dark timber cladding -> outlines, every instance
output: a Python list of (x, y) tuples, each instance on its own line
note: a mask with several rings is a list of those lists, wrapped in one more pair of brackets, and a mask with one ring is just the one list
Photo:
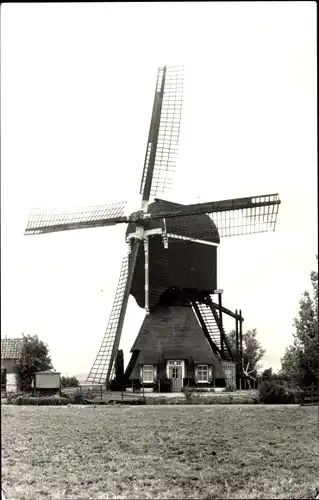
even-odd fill
[(187, 377), (191, 377), (195, 375), (189, 372), (194, 369), (193, 364), (206, 364), (213, 365), (213, 378), (226, 378), (221, 367), (220, 361), (211, 348), (202, 329), (199, 324), (193, 311), (191, 306), (157, 306), (150, 315), (146, 316), (139, 333), (132, 347), (131, 352), (141, 351), (135, 363), (134, 368), (130, 367), (131, 372), (126, 374), (131, 379), (139, 379), (139, 365), (150, 364), (158, 365), (162, 376), (164, 375), (167, 360), (174, 359), (182, 359), (186, 360)]
[[(217, 257), (217, 251), (216, 246), (207, 245), (179, 239), (169, 238), (168, 250), (164, 248), (163, 241), (160, 235), (149, 237), (149, 253), (150, 257), (149, 268), (149, 304), (151, 309), (157, 304), (160, 297), (168, 288), (174, 287), (195, 289), (212, 293), (217, 287), (217, 267), (216, 263)], [(195, 216), (181, 217), (166, 220), (168, 234), (177, 234), (210, 242), (219, 243), (219, 236), (214, 222), (205, 214)], [(131, 292), (140, 307), (145, 307), (144, 278), (144, 253), (142, 247), (140, 247), (131, 286)], [(150, 205), (149, 208), (153, 213), (174, 206), (182, 206), (177, 204), (160, 200)], [(135, 231), (135, 224), (130, 224), (127, 230), (127, 234)], [(147, 224), (147, 229), (154, 228), (154, 221)], [(162, 221), (158, 219), (157, 227), (162, 227)]]

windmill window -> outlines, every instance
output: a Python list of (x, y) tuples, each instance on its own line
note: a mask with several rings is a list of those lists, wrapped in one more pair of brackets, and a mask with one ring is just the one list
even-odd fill
[(208, 365), (198, 365), (197, 368), (197, 378), (198, 382), (208, 382)]
[(153, 365), (143, 365), (143, 369), (142, 376), (143, 383), (152, 383), (154, 380), (154, 369)]

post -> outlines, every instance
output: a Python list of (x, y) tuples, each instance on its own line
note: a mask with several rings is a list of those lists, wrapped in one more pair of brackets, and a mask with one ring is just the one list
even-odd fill
[(224, 358), (224, 345), (222, 331), (223, 331), (223, 327), (222, 308), (222, 294), (220, 291), (218, 294), (219, 316), (221, 332), (220, 333), (221, 352), (221, 353)]
[(149, 256), (148, 241), (148, 237), (146, 236), (143, 241), (144, 245), (144, 251), (145, 265), (144, 263), (145, 279), (144, 289), (145, 297), (145, 310), (147, 315), (149, 312)]
[(236, 309), (235, 327), (236, 337), (236, 353), (237, 361), (239, 361), (239, 347), (238, 330), (238, 310)]
[(240, 309), (239, 314), (240, 318), (239, 320), (240, 324), (239, 325), (240, 329), (239, 333), (240, 337), (240, 354), (241, 368), (243, 372), (243, 346), (242, 329), (242, 314)]

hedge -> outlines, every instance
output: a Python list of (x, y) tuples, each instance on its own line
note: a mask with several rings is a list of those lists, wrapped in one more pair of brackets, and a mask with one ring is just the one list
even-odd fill
[(55, 405), (53, 406), (60, 405), (65, 405), (69, 404), (69, 402), (68, 398), (63, 397), (59, 396), (49, 397), (41, 396), (43, 397), (25, 396), (18, 396), (12, 400), (12, 404), (17, 405), (49, 405), (47, 406)]

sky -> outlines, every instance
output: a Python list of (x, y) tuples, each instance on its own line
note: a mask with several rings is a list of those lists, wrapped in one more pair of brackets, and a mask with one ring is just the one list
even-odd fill
[[(147, 3), (1, 4), (1, 336), (18, 337), (22, 334), (36, 334), (48, 344), (55, 369), (67, 375), (87, 376), (104, 335), (116, 288), (122, 259), (126, 252), (124, 225), (33, 236), (23, 236), (30, 209), (110, 203), (126, 199), (133, 212), (141, 207), (139, 191), (158, 65), (184, 65), (185, 79), (184, 100), (178, 158), (173, 190), (159, 197), (182, 203), (279, 193), (282, 202), (275, 232), (222, 239), (218, 251), (218, 287), (224, 290), (223, 300), (225, 307), (243, 309), (244, 331), (256, 327), (259, 341), (266, 350), (262, 365), (277, 370), (286, 347), (293, 342), (293, 320), (297, 313), (302, 292), (310, 287), (309, 273), (316, 268), (317, 240), (317, 199), (316, 2), (213, 2)], [(125, 365), (129, 359), (129, 352), (144, 318), (144, 312), (130, 296), (120, 347), (124, 349)]]

